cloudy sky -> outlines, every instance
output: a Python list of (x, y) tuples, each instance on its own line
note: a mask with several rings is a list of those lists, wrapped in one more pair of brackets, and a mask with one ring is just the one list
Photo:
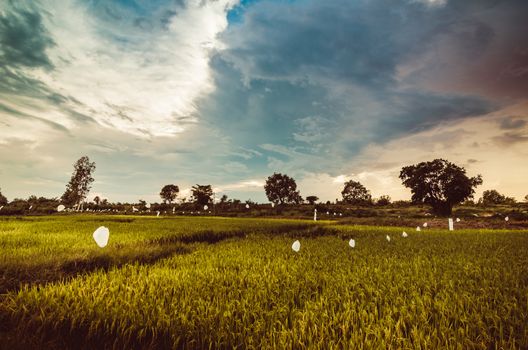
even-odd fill
[(387, 193), (394, 199), (410, 199), (397, 176), (402, 166), (442, 157), (465, 167), (470, 175), (482, 174), (484, 183), (477, 192), (492, 188), (521, 200), (528, 192), (528, 0), (270, 0), (0, 0), (0, 188), (9, 200), (34, 194), (56, 198), (62, 194), (77, 159), (86, 154), (97, 164), (92, 192), (114, 201), (159, 200), (160, 187), (171, 182), (180, 186), (184, 197), (193, 184), (212, 184), (218, 193), (245, 200), (266, 201), (262, 186), (267, 176), (279, 171), (295, 178), (303, 196), (316, 195), (325, 200), (337, 199), (346, 179), (360, 180), (376, 197)]

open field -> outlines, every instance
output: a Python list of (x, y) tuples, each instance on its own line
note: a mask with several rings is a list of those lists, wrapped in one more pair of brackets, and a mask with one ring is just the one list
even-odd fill
[[(258, 219), (200, 218), (179, 217), (167, 218), (78, 215), (0, 220), (0, 291), (0, 343), (10, 348), (377, 348), (458, 348), (463, 349), (528, 348), (528, 230), (463, 229), (452, 232), (434, 228), (417, 232), (411, 227), (355, 226), (352, 221), (344, 222)], [(101, 224), (110, 228), (110, 243), (105, 249), (97, 248), (90, 235)], [(301, 250), (297, 254), (290, 249), (295, 239), (301, 240)], [(357, 240), (354, 250), (347, 245), (349, 237)], [(409, 233), (409, 238), (401, 238), (402, 229)]]

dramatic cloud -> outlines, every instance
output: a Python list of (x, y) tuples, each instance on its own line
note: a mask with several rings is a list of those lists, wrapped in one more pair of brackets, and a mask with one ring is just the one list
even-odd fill
[[(190, 1), (174, 5), (164, 5), (152, 10), (147, 2), (143, 7), (109, 2), (84, 3), (72, 1), (52, 1), (34, 5), (10, 2), (1, 19), (0, 30), (4, 68), (14, 81), (4, 81), (4, 85), (31, 85), (35, 82), (40, 86), (39, 93), (29, 91), (24, 95), (39, 98), (48, 97), (48, 101), (39, 101), (39, 106), (32, 106), (35, 115), (45, 102), (49, 106), (60, 105), (63, 112), (88, 116), (101, 125), (141, 136), (170, 136), (184, 131), (188, 125), (196, 122), (196, 107), (194, 103), (197, 98), (213, 90), (208, 63), (210, 51), (220, 47), (215, 36), (227, 27), (226, 12), (234, 4), (228, 0), (208, 2)], [(65, 120), (60, 121), (64, 126), (72, 127)]]
[[(441, 39), (442, 29), (453, 25), (446, 23), (446, 17), (452, 10), (444, 8), (436, 10), (417, 2), (403, 2), (396, 8), (384, 2), (354, 2), (338, 1), (328, 2), (305, 1), (296, 3), (260, 2), (247, 9), (242, 23), (236, 23), (222, 35), (226, 47), (213, 60), (217, 90), (201, 103), (201, 110), (205, 116), (212, 115), (212, 123), (221, 122), (223, 127), (233, 130), (232, 137), (250, 148), (263, 144), (273, 144), (288, 148), (291, 152), (278, 159), (273, 153), (268, 156), (270, 168), (282, 167), (303, 170), (337, 172), (367, 144), (383, 142), (432, 127), (440, 122), (486, 114), (498, 107), (499, 102), (468, 94), (440, 92), (402, 82), (402, 68), (416, 56), (431, 51), (431, 42)], [(489, 45), (485, 37), (480, 45)], [(476, 38), (467, 37), (466, 42), (471, 42)], [(455, 31), (450, 36), (459, 35)]]
[(40, 67), (51, 68), (51, 63), (45, 51), (54, 44), (42, 23), (42, 18), (35, 8), (17, 9), (7, 15), (0, 17), (0, 43), (1, 47), (0, 56), (3, 63), (9, 63), (14, 66)]

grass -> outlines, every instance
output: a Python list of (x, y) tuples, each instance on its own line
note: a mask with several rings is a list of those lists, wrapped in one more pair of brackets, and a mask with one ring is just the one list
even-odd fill
[[(177, 253), (189, 253), (193, 248), (192, 243), (203, 242), (213, 243), (231, 237), (239, 237), (254, 232), (282, 233), (294, 229), (304, 230), (313, 225), (310, 221), (270, 220), (265, 221), (256, 219), (239, 220), (227, 218), (204, 217), (200, 218), (177, 217), (167, 218), (112, 216), (79, 215), (69, 216), (11, 218), (0, 219), (0, 294), (16, 288), (25, 283), (43, 283), (58, 280), (100, 268), (106, 269), (128, 263), (150, 263)], [(98, 226), (105, 226), (110, 228), (111, 233), (109, 246), (102, 250), (94, 244), (92, 233)]]
[[(403, 228), (343, 225), (286, 220), (190, 218), (168, 219), (135, 218), (131, 221), (108, 221), (115, 218), (71, 217), (1, 222), (2, 268), (24, 263), (37, 269), (39, 265), (27, 260), (49, 250), (56, 253), (39, 257), (37, 261), (60, 265), (79, 257), (106, 257), (112, 261), (108, 266), (81, 272), (74, 277), (48, 283), (23, 284), (8, 290), (0, 302), (0, 324), (4, 324), (3, 341), (11, 348), (190, 348), (363, 348), (412, 349), (416, 348), (519, 349), (528, 348), (528, 230), (460, 230), (453, 232), (431, 228), (418, 233), (408, 228), (409, 238), (400, 237)], [(91, 232), (100, 224), (111, 228), (110, 247), (100, 250), (90, 239)], [(147, 262), (152, 246), (162, 251), (179, 246), (181, 250)], [(301, 239), (301, 251), (295, 254), (290, 248), (294, 239)], [(356, 248), (351, 250), (346, 241), (352, 237), (356, 239)], [(117, 264), (113, 259), (120, 249), (125, 251)], [(59, 243), (62, 236), (66, 237), (67, 244)], [(391, 234), (390, 244), (384, 237)]]

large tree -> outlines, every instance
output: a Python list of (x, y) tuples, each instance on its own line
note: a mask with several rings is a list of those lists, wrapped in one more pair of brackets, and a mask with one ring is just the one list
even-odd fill
[(161, 189), (160, 196), (165, 202), (171, 204), (176, 198), (179, 192), (179, 188), (177, 185), (171, 184), (167, 184), (169, 185), (166, 185)]
[(199, 185), (197, 184), (191, 188), (192, 193), (193, 201), (199, 205), (205, 205), (212, 202), (213, 191), (211, 185)]
[(1, 193), (1, 188), (0, 190), (0, 206), (3, 206), (8, 204), (8, 201), (6, 197)]
[(443, 159), (435, 159), (435, 160), (414, 165), (403, 167), (399, 176), (402, 181), (403, 185), (411, 189), (413, 203), (424, 203), (432, 206), (434, 212), (440, 215), (451, 215), (453, 206), (460, 203), (473, 196), (475, 187), (482, 184), (482, 178), (480, 174), (475, 177), (467, 177), (465, 169)]
[(85, 199), (89, 192), (91, 185), (94, 180), (92, 174), (96, 167), (95, 162), (91, 162), (87, 156), (82, 156), (74, 165), (74, 170), (70, 180), (66, 187), (66, 191), (61, 198), (62, 203), (69, 206), (75, 205), (79, 206)]
[(372, 198), (370, 191), (365, 188), (361, 183), (353, 180), (348, 180), (350, 181), (345, 182), (343, 191), (341, 192), (343, 199), (343, 201), (349, 204), (367, 204), (371, 202)]
[(302, 203), (302, 198), (297, 190), (297, 186), (294, 179), (285, 174), (275, 173), (268, 177), (264, 187), (268, 200), (276, 204), (297, 203)]

